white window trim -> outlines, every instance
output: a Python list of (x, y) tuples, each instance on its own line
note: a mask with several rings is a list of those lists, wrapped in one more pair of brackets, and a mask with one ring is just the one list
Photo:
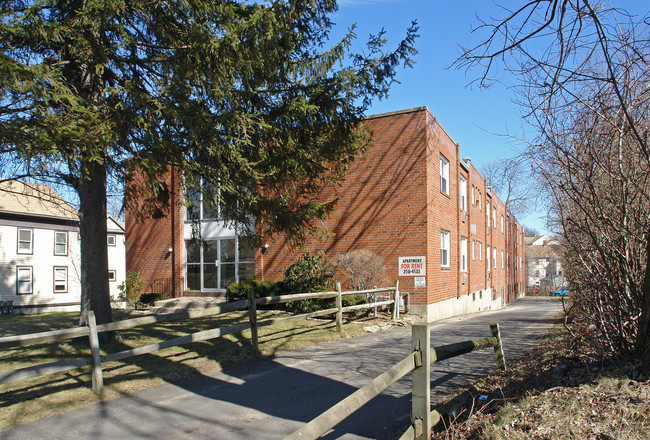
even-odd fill
[[(26, 295), (33, 294), (33, 286), (34, 282), (33, 273), (33, 266), (16, 266), (16, 295)], [(27, 282), (29, 286), (29, 291), (21, 292), (20, 287), (21, 282)], [(25, 280), (21, 280), (20, 274), (21, 272), (29, 274), (29, 278)]]
[[(64, 266), (54, 266), (53, 271), (53, 292), (58, 294), (63, 293), (68, 293), (68, 268)], [(65, 277), (62, 279), (57, 279), (57, 272), (61, 273), (61, 272), (65, 274)], [(57, 285), (63, 285), (63, 290), (57, 290)]]
[(449, 195), (450, 191), (449, 184), (449, 161), (442, 155), (440, 155), (440, 191), (448, 195)]
[(117, 280), (116, 275), (116, 270), (109, 270), (108, 273), (108, 278), (109, 282), (114, 282)]
[(503, 270), (504, 266), (504, 252), (502, 249), (501, 254), (501, 267)]
[[(24, 254), (29, 255), (33, 254), (34, 232), (33, 228), (17, 228), (17, 254)], [(28, 231), (30, 235), (29, 240), (29, 250), (21, 250), (21, 243), (28, 243), (24, 240), (21, 241), (20, 235), (21, 231)]]
[(460, 243), (461, 261), (461, 272), (467, 272), (468, 265), (467, 258), (467, 238), (465, 237), (461, 237)]
[(461, 210), (466, 211), (467, 211), (467, 180), (465, 177), (461, 175), (459, 181), (460, 179), (460, 206)]
[(493, 266), (495, 270), (497, 267), (497, 247), (493, 248)]
[(445, 230), (441, 230), (441, 267), (450, 267), (450, 232)]
[(487, 246), (486, 251), (486, 263), (487, 271), (490, 271), (490, 264), (491, 254), (490, 256), (491, 251), (491, 247), (489, 246)]
[(486, 210), (487, 226), (488, 230), (490, 227), (490, 202), (486, 200)]
[[(108, 234), (107, 237), (107, 246), (115, 247), (117, 242), (117, 238), (115, 234)], [(112, 240), (112, 244), (111, 242)]]

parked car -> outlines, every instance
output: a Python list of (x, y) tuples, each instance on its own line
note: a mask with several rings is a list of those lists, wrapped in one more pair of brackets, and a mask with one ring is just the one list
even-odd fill
[(569, 292), (567, 288), (566, 287), (562, 287), (562, 288), (555, 290), (550, 293), (550, 296), (568, 296)]

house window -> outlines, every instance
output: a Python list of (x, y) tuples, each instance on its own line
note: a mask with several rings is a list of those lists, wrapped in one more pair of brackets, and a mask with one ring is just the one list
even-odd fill
[(450, 257), (449, 253), (450, 243), (450, 231), (441, 230), (441, 267), (450, 267)]
[(54, 255), (68, 255), (68, 233), (64, 231), (54, 231)]
[(108, 278), (109, 282), (113, 282), (116, 281), (116, 271), (114, 270), (109, 270), (108, 273)]
[(487, 227), (489, 230), (490, 226), (490, 202), (488, 201), (486, 201), (486, 211)]
[(486, 263), (487, 271), (490, 271), (490, 262), (491, 254), (490, 256), (491, 247), (489, 246), (487, 246), (486, 255)]
[(465, 237), (461, 237), (461, 271), (466, 273), (467, 269), (467, 238)]
[(116, 235), (112, 234), (108, 234), (110, 235), (107, 235), (107, 245), (110, 246), (116, 246)]
[(18, 233), (17, 254), (33, 254), (33, 230), (29, 229), (19, 228)]
[(186, 289), (191, 290), (223, 290), (230, 284), (241, 281), (254, 279), (254, 249), (245, 237), (227, 238), (201, 241), (194, 239), (185, 241), (186, 269)]
[(68, 290), (68, 272), (67, 267), (54, 267), (54, 293), (66, 293)]
[(29, 294), (33, 294), (33, 276), (32, 267), (28, 266), (17, 266), (17, 295)]
[(449, 184), (448, 186), (449, 178), (449, 162), (445, 157), (441, 155), (440, 158), (440, 191), (448, 195), (449, 193)]
[(460, 209), (464, 211), (468, 210), (467, 209), (467, 179), (461, 175), (460, 178)]
[(219, 189), (213, 184), (202, 178), (199, 178), (194, 187), (188, 189), (185, 196), (188, 204), (186, 215), (186, 219), (195, 221), (210, 220), (219, 218), (220, 211), (219, 200)]

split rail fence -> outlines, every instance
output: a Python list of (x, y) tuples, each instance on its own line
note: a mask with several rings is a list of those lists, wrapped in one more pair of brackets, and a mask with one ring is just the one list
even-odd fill
[[(335, 314), (337, 331), (342, 332), (343, 312), (367, 308), (375, 308), (385, 306), (392, 306), (392, 319), (399, 318), (399, 306), (402, 301), (397, 282), (395, 286), (357, 291), (342, 291), (338, 282), (336, 291), (294, 294), (271, 297), (255, 298), (251, 289), (248, 299), (229, 302), (219, 306), (203, 310), (194, 310), (165, 314), (157, 314), (97, 325), (93, 311), (88, 313), (86, 327), (81, 327), (0, 338), (0, 349), (54, 342), (82, 337), (88, 337), (91, 350), (91, 358), (64, 360), (7, 371), (0, 372), (0, 383), (9, 383), (31, 378), (67, 371), (91, 365), (92, 369), (92, 390), (100, 396), (103, 389), (102, 363), (120, 360), (161, 350), (165, 348), (212, 339), (250, 329), (251, 333), (251, 344), (254, 352), (258, 353), (258, 328), (283, 321), (300, 319)], [(223, 314), (248, 309), (248, 321), (227, 327), (209, 329), (160, 342), (102, 356), (100, 352), (98, 333), (123, 330), (166, 321), (190, 319)], [(307, 299), (324, 299), (335, 298), (335, 307), (304, 314), (281, 317), (258, 321), (257, 306), (278, 304)], [(387, 299), (353, 306), (343, 307), (342, 297), (363, 294), (376, 299), (378, 294), (383, 294)]]
[(504, 370), (506, 366), (498, 324), (489, 324), (492, 336), (431, 348), (430, 343), (430, 329), (428, 325), (413, 325), (412, 330), (412, 353), (374, 379), (284, 439), (287, 440), (310, 440), (317, 439), (384, 391), (391, 385), (412, 371), (412, 402), (411, 425), (399, 440), (415, 439), (419, 440), (430, 439), (432, 429), (441, 419), (440, 413), (435, 410), (431, 411), (431, 395), (430, 382), (431, 364), (471, 352), (492, 347), (495, 353), (497, 367)]

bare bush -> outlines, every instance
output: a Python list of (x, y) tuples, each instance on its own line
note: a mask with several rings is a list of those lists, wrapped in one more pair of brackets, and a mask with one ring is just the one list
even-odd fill
[(355, 250), (335, 257), (334, 266), (337, 272), (342, 274), (346, 282), (344, 283), (348, 288), (356, 290), (362, 290), (370, 288), (374, 286), (382, 286), (386, 283), (385, 276), (385, 269), (382, 258), (375, 253), (367, 250)]

